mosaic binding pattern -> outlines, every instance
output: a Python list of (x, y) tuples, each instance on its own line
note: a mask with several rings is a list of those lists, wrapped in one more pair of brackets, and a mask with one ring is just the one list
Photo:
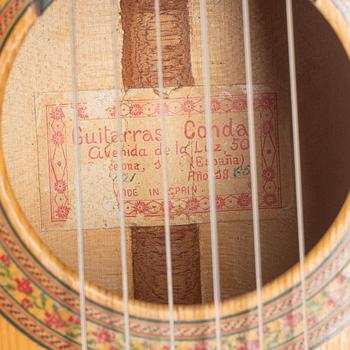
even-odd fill
[[(80, 349), (79, 299), (76, 291), (54, 275), (47, 266), (40, 262), (37, 253), (33, 253), (36, 237), (28, 237), (25, 224), (21, 226), (7, 204), (8, 196), (12, 197), (11, 190), (4, 185), (6, 178), (2, 163), (0, 229), (0, 312), (15, 326), (46, 349)], [(348, 199), (336, 222), (318, 247), (316, 247), (307, 260), (308, 277), (307, 282), (307, 307), (310, 347), (314, 348), (326, 341), (349, 325), (350, 317), (350, 199)], [(300, 285), (296, 283), (282, 294), (275, 292), (275, 296), (264, 303), (265, 341), (265, 349), (302, 349), (302, 321)], [(117, 300), (115, 309), (106, 307), (104, 302), (98, 303), (89, 298), (87, 306), (88, 326), (88, 341), (90, 349), (106, 349), (110, 350), (123, 348), (123, 317), (121, 303)], [(252, 308), (238, 313), (224, 311), (231, 310), (232, 302), (223, 303), (223, 316), (222, 322), (223, 350), (233, 349), (237, 350), (258, 349), (257, 318), (256, 309)], [(23, 36), (16, 34), (16, 23), (26, 31), (34, 17), (28, 20), (25, 16), (29, 9), (34, 13), (32, 2), (23, 0), (0, 1), (0, 32), (1, 66), (10, 65), (9, 53), (4, 43), (13, 44), (12, 36), (19, 38), (17, 46)], [(212, 312), (195, 321), (181, 321), (181, 310), (180, 310), (175, 332), (177, 349), (196, 350), (214, 348), (215, 327)], [(165, 319), (142, 318), (131, 312), (130, 324), (132, 349), (168, 349), (168, 324)], [(332, 24), (338, 32), (350, 18), (349, 2), (344, 0), (321, 1), (315, 4), (337, 12), (337, 21)], [(55, 261), (45, 250), (43, 254), (51, 267)], [(88, 295), (98, 295), (99, 291), (91, 292), (89, 287)], [(311, 263), (311, 257), (315, 258), (318, 253), (322, 256)], [(0, 67), (1, 77), (7, 79), (4, 71)], [(265, 289), (277, 285), (277, 280)], [(295, 267), (290, 273), (297, 272)], [(146, 305), (139, 304), (140, 309)], [(246, 298), (254, 299), (251, 295)]]

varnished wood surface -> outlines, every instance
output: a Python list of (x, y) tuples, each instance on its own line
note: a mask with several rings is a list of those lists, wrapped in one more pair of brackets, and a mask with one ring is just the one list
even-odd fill
[(3, 317), (0, 314), (0, 349), (3, 350), (41, 350), (45, 349), (39, 346), (38, 346), (36, 342), (30, 340), (28, 336), (23, 334), (19, 332), (19, 330), (15, 327)]

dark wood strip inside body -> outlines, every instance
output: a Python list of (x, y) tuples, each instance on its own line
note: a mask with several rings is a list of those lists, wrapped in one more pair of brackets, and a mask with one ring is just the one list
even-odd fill
[[(132, 231), (133, 276), (134, 282), (134, 297), (139, 300), (158, 303), (168, 303), (166, 256), (165, 243), (165, 232), (164, 227), (134, 227)], [(173, 282), (174, 304), (192, 304), (201, 303), (200, 253), (199, 244), (199, 230), (198, 225), (187, 225), (183, 226), (172, 226), (171, 231), (172, 265), (173, 271)]]
[[(157, 69), (157, 51), (154, 0), (121, 0), (122, 25), (124, 33), (122, 63), (123, 68), (122, 75), (125, 88), (157, 88), (158, 84)], [(164, 87), (171, 87), (190, 86), (194, 84), (191, 69), (190, 40), (190, 32), (188, 6), (188, 0), (160, 0), (160, 13)], [(132, 229), (132, 242), (134, 293), (136, 299), (150, 302), (167, 303), (167, 283), (165, 241), (164, 227), (137, 227)], [(199, 231), (197, 225), (171, 226), (171, 233), (174, 303), (179, 304), (192, 304), (201, 302)]]
[[(154, 0), (121, 0), (122, 21), (122, 25), (124, 33), (122, 63), (123, 69), (122, 74), (125, 88), (155, 88), (158, 86), (157, 71), (157, 53), (155, 19)], [(190, 86), (194, 84), (191, 70), (190, 37), (189, 17), (187, 5), (188, 0), (162, 0), (160, 4), (161, 13), (160, 14), (163, 66), (164, 86), (168, 87)]]

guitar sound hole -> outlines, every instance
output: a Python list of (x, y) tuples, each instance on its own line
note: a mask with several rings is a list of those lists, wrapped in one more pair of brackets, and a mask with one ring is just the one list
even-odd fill
[[(122, 295), (122, 276), (118, 205), (118, 169), (115, 144), (119, 137), (124, 143), (124, 183), (129, 287), (130, 297), (154, 303), (167, 303), (167, 292), (159, 120), (159, 98), (153, 0), (136, 1), (122, 0), (118, 31), (117, 53), (112, 52), (110, 1), (77, 0), (77, 58), (79, 141), (82, 154), (82, 182), (86, 277), (98, 286), (117, 294)], [(29, 222), (48, 248), (71, 269), (77, 271), (77, 253), (72, 115), (72, 87), (68, 6), (65, 0), (55, 0), (35, 23), (21, 47), (9, 77), (3, 104), (2, 145), (11, 185), (17, 199)], [(161, 1), (161, 15), (165, 96), (165, 112), (167, 116), (171, 227), (175, 302), (180, 305), (213, 302), (211, 247), (205, 137), (209, 131), (204, 127), (202, 62), (200, 40), (199, 5), (195, 0)], [(348, 60), (334, 32), (313, 6), (307, 0), (295, 0), (294, 5), (301, 148), (306, 250), (311, 250), (327, 230), (341, 208), (349, 189), (350, 167), (350, 149), (348, 139), (350, 107), (346, 96), (350, 88)], [(218, 239), (222, 298), (226, 299), (255, 289), (254, 259), (248, 150), (242, 22), (240, 2), (229, 0), (208, 0), (210, 67), (212, 94), (213, 130), (218, 222)], [(287, 38), (284, 3), (279, 0), (251, 0), (253, 68), (256, 102), (255, 114), (257, 131), (263, 280), (266, 284), (299, 261), (298, 252), (291, 125)], [(118, 69), (122, 86), (121, 97), (122, 135), (115, 134), (113, 54), (118, 56)]]

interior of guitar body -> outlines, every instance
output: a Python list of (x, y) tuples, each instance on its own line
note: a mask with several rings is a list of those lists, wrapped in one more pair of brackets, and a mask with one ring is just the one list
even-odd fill
[[(122, 0), (115, 17), (109, 1), (78, 0), (76, 11), (76, 66), (72, 68), (70, 14), (66, 0), (55, 0), (34, 24), (19, 51), (8, 81), (3, 104), (2, 145), (11, 185), (18, 201), (29, 222), (48, 248), (70, 269), (77, 270), (77, 219), (73, 119), (74, 71), (77, 79), (83, 229), (85, 241), (85, 277), (98, 286), (117, 294), (122, 295), (119, 201), (115, 121), (117, 114), (122, 116), (123, 168), (129, 291), (131, 298), (157, 303), (167, 303), (167, 288), (163, 197), (159, 121), (159, 99), (154, 8), (152, 0)], [(161, 1), (161, 25), (167, 135), (171, 236), (175, 304), (192, 304), (213, 302), (213, 291), (207, 158), (204, 119), (203, 64), (199, 4), (198, 0)], [(333, 30), (308, 0), (294, 0), (295, 34), (306, 251), (312, 249), (332, 223), (348, 194), (350, 173), (350, 152), (348, 131), (350, 127), (350, 106), (347, 95), (350, 90), (350, 74), (347, 57)], [(247, 110), (241, 1), (208, 0), (208, 34), (216, 189), (216, 205), (221, 287), (222, 298), (226, 299), (255, 289), (254, 248), (250, 186), (249, 145), (247, 133)], [(253, 0), (251, 4), (252, 59), (257, 147), (262, 269), (264, 284), (285, 272), (299, 260), (294, 175), (286, 19), (284, 2), (279, 0)], [(116, 21), (117, 35), (112, 35), (113, 17)], [(116, 83), (120, 88), (119, 98), (115, 92)], [(117, 97), (121, 108), (116, 108)]]

